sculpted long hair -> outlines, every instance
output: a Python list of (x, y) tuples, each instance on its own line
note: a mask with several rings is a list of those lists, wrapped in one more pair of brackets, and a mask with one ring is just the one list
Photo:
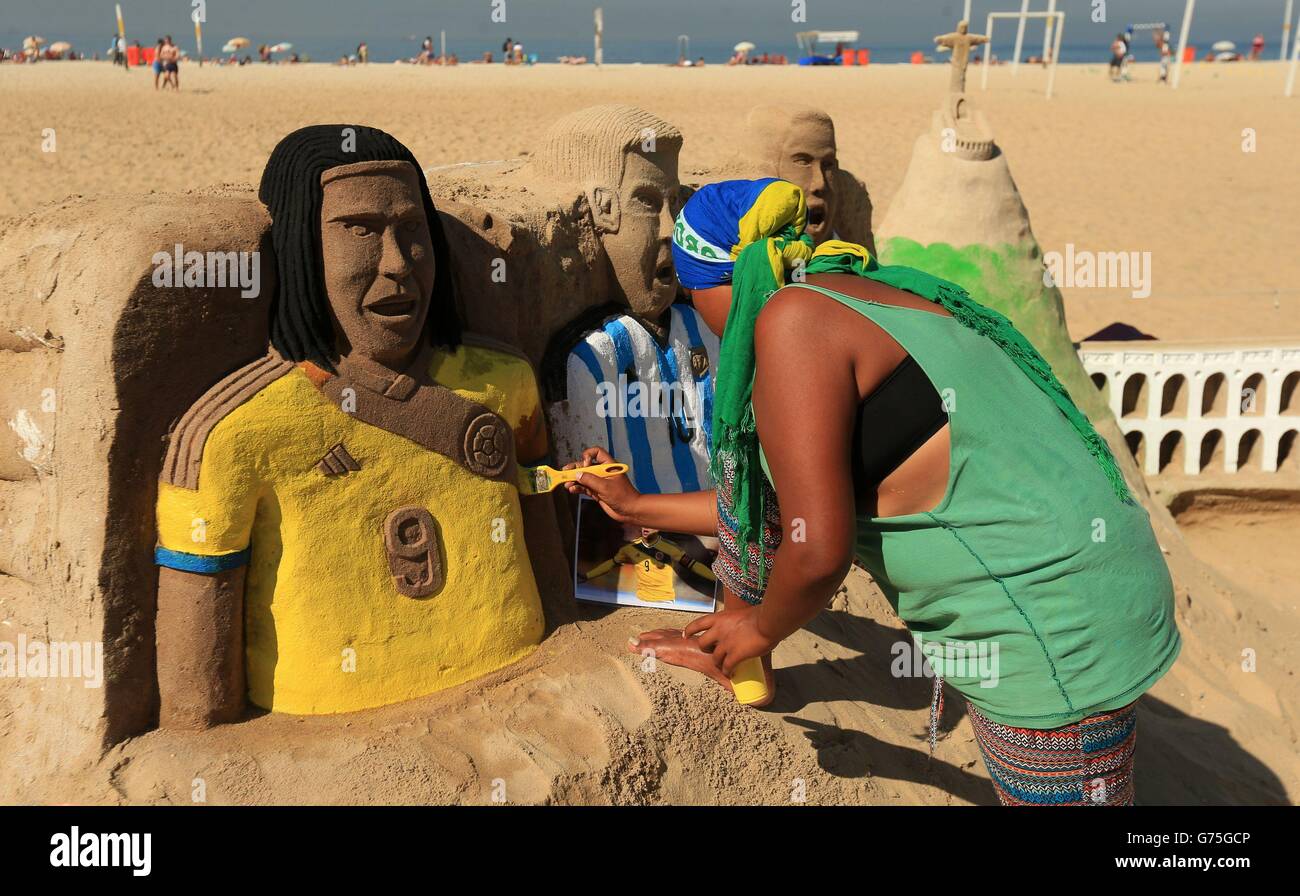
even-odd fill
[(382, 130), (358, 125), (335, 124), (304, 127), (284, 137), (270, 155), (260, 183), (258, 198), (269, 210), (278, 277), (270, 308), (270, 343), (288, 361), (311, 361), (333, 373), (337, 354), (333, 321), (325, 290), (319, 231), (322, 200), (321, 173), (333, 167), (369, 161), (406, 161), (415, 168), (434, 251), (436, 274), (426, 326), (428, 344), (453, 348), (461, 341), (461, 324), (456, 309), (448, 244), (420, 165), (407, 147)]

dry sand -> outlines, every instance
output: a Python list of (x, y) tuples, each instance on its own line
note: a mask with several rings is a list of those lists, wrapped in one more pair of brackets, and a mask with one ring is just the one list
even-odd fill
[[(682, 171), (710, 167), (736, 145), (748, 107), (759, 102), (811, 102), (828, 110), (836, 122), (842, 165), (868, 182), (879, 223), (902, 179), (915, 137), (925, 129), (946, 85), (947, 66), (875, 66), (862, 70), (774, 67), (679, 69), (660, 66), (534, 67), (464, 65), (446, 69), (385, 64), (346, 69), (327, 65), (221, 67), (185, 65), (180, 95), (156, 95), (147, 69), (124, 73), (104, 63), (0, 65), (0, 94), (6, 97), (6, 124), (0, 144), (7, 171), (0, 197), (0, 215), (19, 214), (71, 194), (174, 192), (220, 183), (255, 184), (271, 148), (287, 131), (313, 122), (356, 121), (387, 129), (406, 143), (426, 166), (522, 156), (550, 121), (583, 105), (614, 100), (641, 106), (672, 121), (686, 134)], [(971, 71), (972, 92), (986, 111), (1010, 162), (1044, 252), (1078, 249), (1152, 252), (1155, 291), (1149, 300), (1133, 300), (1123, 291), (1064, 289), (1072, 334), (1078, 339), (1115, 320), (1126, 320), (1162, 338), (1272, 336), (1300, 331), (1300, 220), (1294, 210), (1300, 191), (1300, 105), (1281, 96), (1286, 73), (1280, 63), (1190, 66), (1177, 93), (1156, 83), (1154, 67), (1136, 66), (1134, 83), (1113, 85), (1102, 66), (1064, 66), (1058, 73), (1055, 99), (1044, 100), (1045, 73), (1026, 66), (1015, 79), (1005, 67), (991, 71), (989, 92), (979, 93), (977, 69)], [(42, 131), (55, 128), (58, 151), (41, 152)], [(1258, 152), (1241, 151), (1245, 128), (1256, 130)]]
[[(676, 614), (584, 608), (581, 621), (563, 625), (525, 662), (470, 686), (375, 712), (307, 719), (267, 715), (198, 736), (157, 731), (118, 745), (99, 764), (40, 781), (11, 768), (1, 800), (189, 803), (195, 778), (205, 781), (207, 802), (491, 802), (496, 794), (512, 802), (787, 802), (803, 793), (810, 803), (988, 803), (993, 798), (958, 699), (949, 699), (938, 753), (927, 758), (928, 680), (891, 676), (892, 648), (907, 637), (868, 578), (856, 570), (826, 613), (778, 649), (779, 698), (766, 712), (745, 711), (697, 676), (660, 665), (652, 671), (622, 649), (628, 635), (683, 620)], [(756, 102), (812, 102), (836, 119), (842, 165), (868, 182), (881, 221), (948, 77), (942, 67), (875, 66), (862, 70), (728, 69), (681, 70), (655, 66), (417, 69), (403, 66), (184, 68), (181, 95), (155, 95), (149, 73), (84, 64), (0, 65), (0, 92), (6, 99), (0, 215), (22, 216), (68, 195), (121, 195), (124, 220), (143, 193), (255, 182), (272, 146), (288, 131), (308, 123), (357, 121), (390, 130), (428, 166), (523, 156), (549, 121), (582, 105), (614, 100), (641, 105), (678, 125), (686, 136), (682, 176), (715, 166), (734, 151), (746, 109)], [(1294, 207), (1300, 192), (1300, 101), (1282, 98), (1283, 69), (1270, 64), (1191, 67), (1177, 94), (1154, 83), (1154, 70), (1139, 65), (1136, 84), (1111, 85), (1102, 66), (1061, 68), (1054, 101), (1043, 100), (1044, 72), (994, 70), (990, 92), (977, 95), (1009, 159), (1043, 250), (1150, 251), (1155, 275), (1153, 297), (1136, 301), (1116, 291), (1064, 289), (1071, 333), (1078, 338), (1119, 319), (1166, 339), (1300, 336), (1300, 229)], [(1267, 479), (1263, 497), (1185, 496), (1190, 487), (1238, 485), (1229, 479), (1165, 486), (1196, 562), (1181, 544), (1170, 546), (1185, 648), (1179, 664), (1140, 704), (1138, 800), (1175, 803), (1290, 802), (1300, 791), (1297, 745), (1295, 500), (1300, 481)], [(1258, 153), (1242, 152), (1244, 128), (1256, 129)], [(55, 129), (57, 152), (41, 152), (42, 131)], [(1255, 671), (1243, 669), (1243, 651), (1254, 651)]]

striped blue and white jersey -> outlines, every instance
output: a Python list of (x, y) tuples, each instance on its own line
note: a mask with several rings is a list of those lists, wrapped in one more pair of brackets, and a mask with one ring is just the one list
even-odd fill
[(561, 465), (577, 458), (587, 446), (602, 446), (618, 460), (629, 464), (633, 483), (642, 493), (678, 493), (712, 488), (709, 466), (714, 387), (719, 341), (690, 305), (676, 304), (670, 308), (671, 321), (667, 346), (661, 348), (650, 333), (629, 314), (613, 316), (583, 337), (571, 350), (566, 361), (567, 399), (550, 406), (556, 462)]

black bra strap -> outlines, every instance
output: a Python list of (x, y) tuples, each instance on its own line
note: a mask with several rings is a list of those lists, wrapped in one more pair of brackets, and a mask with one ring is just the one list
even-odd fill
[(908, 355), (860, 405), (853, 441), (853, 479), (856, 493), (860, 496), (870, 492), (948, 422), (948, 415), (933, 384), (912, 357)]

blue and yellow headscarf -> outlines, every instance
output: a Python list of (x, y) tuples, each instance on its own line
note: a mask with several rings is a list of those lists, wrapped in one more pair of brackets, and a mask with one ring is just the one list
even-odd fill
[[(693, 195), (677, 218), (672, 247), (674, 261), (680, 282), (685, 289), (705, 289), (731, 282), (735, 262), (742, 250), (752, 243), (787, 230), (794, 238), (803, 233), (807, 217), (806, 201), (801, 190), (793, 184), (773, 177), (756, 180), (734, 180), (705, 185)], [(790, 252), (806, 261), (812, 250), (792, 247)]]

